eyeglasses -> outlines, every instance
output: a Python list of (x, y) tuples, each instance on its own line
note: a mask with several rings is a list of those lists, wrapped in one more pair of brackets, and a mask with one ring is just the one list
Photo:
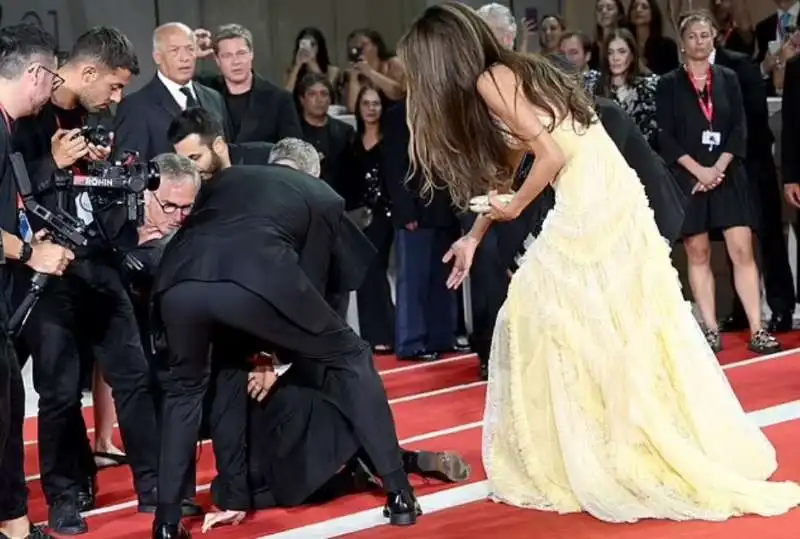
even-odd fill
[(36, 67), (37, 72), (39, 71), (43, 71), (48, 74), (52, 77), (52, 90), (54, 91), (61, 87), (65, 82), (64, 78), (54, 71), (44, 66), (45, 65), (38, 64)]
[(153, 193), (153, 197), (157, 202), (161, 208), (164, 214), (169, 215), (173, 214), (179, 211), (185, 215), (191, 212), (193, 208), (193, 203), (181, 206), (175, 204), (170, 202), (164, 203)]

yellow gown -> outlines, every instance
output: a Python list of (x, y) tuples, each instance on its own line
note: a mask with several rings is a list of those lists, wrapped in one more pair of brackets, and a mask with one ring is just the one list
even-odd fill
[(684, 298), (668, 245), (659, 233), (641, 183), (600, 124), (576, 129), (568, 118), (551, 133), (566, 155), (566, 164), (555, 181), (556, 202), (514, 276), (495, 328), (491, 354), (483, 438), (483, 459), (493, 500), (521, 507), (565, 513), (585, 511), (607, 522), (632, 522), (643, 518), (721, 520), (744, 514), (777, 515), (800, 504), (800, 485), (766, 481), (777, 468), (775, 448), (744, 412)]

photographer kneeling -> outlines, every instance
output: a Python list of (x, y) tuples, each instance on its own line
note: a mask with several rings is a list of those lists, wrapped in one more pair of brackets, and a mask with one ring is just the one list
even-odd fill
[(39, 452), (42, 487), (49, 507), (49, 525), (55, 532), (74, 535), (87, 532), (87, 525), (80, 512), (94, 507), (93, 483), (96, 470), (81, 411), (81, 365), (77, 343), (87, 342), (112, 391), (121, 433), (131, 467), (140, 511), (149, 512), (155, 509), (159, 444), (156, 412), (151, 387), (151, 373), (142, 346), (132, 304), (121, 276), (119, 249), (136, 244), (136, 223), (130, 221), (126, 208), (100, 200), (101, 190), (80, 191), (62, 185), (56, 190), (53, 177), (56, 171), (85, 172), (90, 162), (102, 162), (110, 153), (102, 132), (82, 130), (88, 113), (102, 111), (121, 100), (123, 89), (140, 68), (130, 40), (115, 28), (97, 27), (78, 37), (68, 60), (57, 72), (53, 97), (34, 120), (18, 123), (14, 142), (25, 158), (39, 202), (53, 211), (63, 201), (66, 212), (87, 223), (89, 236), (94, 236), (64, 278), (49, 283), (21, 334), (34, 359), (34, 384), (39, 396)]

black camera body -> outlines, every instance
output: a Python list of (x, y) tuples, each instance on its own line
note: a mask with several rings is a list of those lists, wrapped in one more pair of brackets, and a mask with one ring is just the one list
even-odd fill
[(112, 132), (101, 125), (98, 125), (93, 127), (89, 126), (85, 126), (81, 127), (79, 132), (72, 138), (83, 137), (91, 145), (103, 147), (111, 147), (113, 141), (112, 138)]
[(134, 222), (139, 226), (144, 222), (144, 199), (142, 194), (145, 190), (156, 191), (160, 185), (160, 173), (156, 162), (140, 162), (136, 153), (125, 152), (122, 160), (112, 162), (108, 161), (90, 162), (85, 173), (71, 170), (57, 170), (53, 177), (54, 187), (59, 196), (59, 206), (61, 206), (68, 193), (74, 189), (87, 190), (99, 206), (105, 209), (117, 205), (124, 205), (127, 210), (127, 220)]
[(348, 59), (351, 63), (360, 62), (363, 58), (363, 50), (361, 46), (357, 47), (352, 47), (348, 52)]

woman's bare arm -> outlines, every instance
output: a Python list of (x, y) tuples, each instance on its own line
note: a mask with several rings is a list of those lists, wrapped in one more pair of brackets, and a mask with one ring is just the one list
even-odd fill
[(509, 205), (513, 205), (522, 210), (530, 204), (548, 184), (552, 183), (565, 164), (565, 157), (562, 150), (544, 126), (539, 117), (547, 114), (540, 110), (527, 100), (517, 77), (507, 66), (497, 65), (480, 76), (477, 83), (478, 90), (491, 112), (519, 138), (524, 148), (533, 153), (535, 157), (534, 163), (527, 177)]

